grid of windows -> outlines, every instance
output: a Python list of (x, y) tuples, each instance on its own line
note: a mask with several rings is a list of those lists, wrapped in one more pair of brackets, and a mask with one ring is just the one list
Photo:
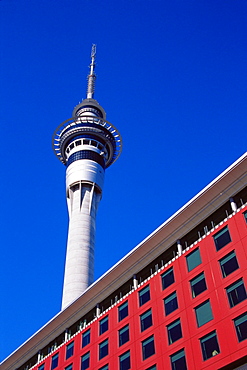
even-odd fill
[(226, 226), (217, 233), (213, 236), (215, 244), (216, 250), (218, 251), (226, 245), (231, 242), (231, 239), (229, 231), (227, 226)]
[(168, 339), (168, 343), (171, 344), (173, 343), (182, 337), (182, 331), (180, 319), (177, 319), (177, 320), (173, 322), (167, 326)]
[(165, 314), (168, 315), (172, 312), (178, 308), (178, 304), (176, 292), (173, 292), (173, 293), (165, 298), (164, 301)]
[(143, 360), (144, 360), (155, 354), (154, 340), (154, 336), (153, 335), (146, 339), (147, 340), (142, 341), (142, 350)]
[(205, 277), (203, 272), (197, 276), (190, 281), (192, 296), (194, 298), (200, 294), (207, 289)]
[(138, 292), (139, 296), (139, 305), (141, 306), (150, 300), (150, 288), (148, 284), (147, 286)]
[(72, 342), (66, 346), (66, 360), (72, 356), (73, 356), (74, 352), (74, 342)]
[(82, 334), (82, 348), (83, 348), (90, 343), (90, 329), (88, 330)]
[(220, 353), (220, 351), (217, 336), (215, 331), (213, 331), (200, 339), (202, 353), (203, 359), (204, 361)]
[(243, 280), (241, 279), (239, 279), (239, 280), (232, 284), (228, 287), (226, 289), (227, 294), (229, 302), (230, 307), (233, 307), (247, 298), (246, 292)]
[(100, 319), (99, 326), (99, 331), (100, 335), (107, 331), (108, 329), (108, 316), (104, 317), (101, 321)]
[(81, 370), (85, 370), (89, 368), (90, 364), (90, 352), (89, 352), (85, 354), (81, 357)]
[(119, 356), (119, 366), (120, 370), (129, 370), (131, 365), (130, 362), (130, 351), (128, 351), (123, 354)]
[(161, 275), (162, 287), (163, 290), (169, 286), (175, 281), (174, 276), (173, 268), (171, 268), (165, 272)]
[(105, 340), (99, 344), (99, 359), (101, 359), (108, 355), (108, 339)]
[(228, 254), (219, 261), (223, 277), (226, 277), (237, 269), (239, 268), (238, 262), (236, 256), (235, 251), (232, 251), (232, 252)]
[(183, 348), (182, 350), (179, 351), (170, 356), (172, 368), (172, 370), (187, 370), (186, 360), (185, 356), (185, 352)]
[(126, 325), (126, 326), (119, 330), (119, 346), (123, 345), (124, 344), (129, 341), (129, 325)]
[(195, 308), (195, 310), (197, 322), (198, 327), (199, 327), (205, 324), (213, 319), (212, 311), (209, 299)]
[(141, 332), (145, 330), (151, 326), (152, 326), (153, 322), (152, 324), (152, 311), (150, 308), (149, 310), (145, 312), (141, 315), (140, 316), (140, 320)]
[(55, 369), (58, 365), (59, 353), (58, 353), (53, 356), (52, 357), (51, 366), (51, 370)]
[(118, 320), (120, 321), (124, 319), (124, 318), (128, 316), (128, 301), (126, 301), (126, 302), (122, 304), (122, 305), (118, 307)]
[(240, 342), (246, 339), (247, 339), (247, 312), (245, 312), (245, 313), (234, 319), (234, 323), (239, 343)]
[(196, 249), (188, 255), (186, 256), (187, 266), (189, 272), (195, 268), (200, 264), (202, 263), (200, 253), (199, 248)]

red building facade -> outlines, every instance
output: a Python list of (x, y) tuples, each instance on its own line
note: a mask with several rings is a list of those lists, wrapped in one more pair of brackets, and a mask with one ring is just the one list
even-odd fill
[[(58, 315), (31, 339), (6, 360), (4, 369), (32, 370), (118, 370), (156, 370), (171, 369), (175, 370), (222, 369), (241, 369), (247, 361), (247, 190), (243, 185), (246, 178), (246, 155), (205, 189), (114, 267), (80, 298)], [(103, 285), (107, 292), (102, 293)]]

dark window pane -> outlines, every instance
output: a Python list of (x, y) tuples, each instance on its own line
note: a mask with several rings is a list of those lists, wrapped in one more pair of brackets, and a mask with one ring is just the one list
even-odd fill
[(82, 334), (82, 348), (83, 348), (90, 343), (90, 329), (88, 330)]
[(174, 370), (187, 370), (186, 360), (185, 357), (185, 353), (183, 349), (182, 349), (171, 356), (171, 360), (172, 368)]
[(229, 231), (227, 226), (226, 226), (216, 234), (213, 236), (216, 248), (217, 251), (224, 247), (226, 245), (231, 242), (231, 239)]
[(205, 278), (204, 273), (201, 273), (201, 274), (197, 276), (193, 279), (190, 281), (191, 287), (192, 295), (193, 299), (195, 297), (207, 289), (206, 282)]
[(141, 331), (143, 331), (151, 326), (152, 326), (152, 312), (150, 308), (148, 311), (147, 311), (141, 315), (140, 316)]
[(188, 271), (190, 271), (192, 270), (200, 264), (202, 263), (199, 249), (198, 248), (196, 249), (188, 255), (186, 257)]
[(219, 261), (220, 263), (221, 268), (223, 277), (226, 277), (237, 269), (239, 268), (238, 262), (236, 256), (235, 251), (233, 251), (227, 255)]
[(243, 340), (247, 339), (247, 312), (245, 312), (245, 313), (235, 319), (234, 320), (235, 327), (237, 335), (239, 342), (243, 341)]
[(175, 281), (174, 277), (173, 268), (171, 268), (165, 272), (161, 275), (162, 283), (162, 289), (164, 289), (171, 285)]
[(216, 332), (212, 332), (200, 339), (202, 352), (203, 359), (204, 361), (220, 353)]
[(124, 344), (128, 341), (129, 341), (129, 325), (126, 325), (126, 326), (119, 330), (119, 346), (123, 345)]
[(90, 354), (89, 352), (87, 353), (81, 357), (81, 370), (85, 370), (89, 368), (90, 360)]
[(118, 307), (118, 320), (120, 321), (126, 317), (128, 316), (128, 301), (126, 301), (126, 302), (122, 304), (122, 305)]
[(154, 365), (150, 367), (144, 370), (157, 370), (157, 369), (156, 365)]
[(105, 365), (98, 370), (109, 370), (109, 367), (107, 363), (106, 365)]
[(100, 335), (107, 331), (108, 329), (108, 316), (106, 316), (106, 317), (102, 319), (99, 323), (100, 331), (99, 329)]
[(108, 339), (106, 339), (106, 340), (99, 344), (99, 359), (101, 359), (106, 356), (108, 355)]
[(71, 358), (69, 357), (73, 356), (74, 352), (74, 342), (71, 342), (71, 343), (67, 345), (66, 350), (66, 359)]
[(213, 317), (210, 302), (209, 300), (208, 300), (204, 302), (197, 307), (195, 309), (196, 316), (198, 327), (199, 327), (205, 324), (213, 319)]
[(126, 352), (119, 357), (120, 366), (120, 370), (129, 370), (130, 368), (130, 351), (128, 351)]
[(66, 370), (73, 370), (73, 364), (71, 364), (64, 369)]
[(168, 315), (172, 312), (178, 308), (178, 304), (176, 292), (173, 293), (164, 299), (165, 313), (167, 315)]
[(226, 290), (230, 306), (231, 307), (233, 307), (247, 298), (246, 292), (243, 280), (241, 279), (240, 279), (226, 288)]
[(148, 284), (146, 287), (139, 291), (139, 305), (141, 306), (146, 303), (146, 302), (150, 300), (150, 289)]
[(177, 320), (167, 326), (168, 337), (168, 341), (170, 345), (182, 337), (182, 331), (181, 326), (180, 319)]
[(52, 357), (51, 368), (51, 370), (55, 369), (58, 365), (58, 361), (59, 355), (58, 353)]
[(153, 355), (154, 353), (155, 355), (154, 339), (153, 335), (142, 342), (142, 346), (143, 360), (144, 360)]

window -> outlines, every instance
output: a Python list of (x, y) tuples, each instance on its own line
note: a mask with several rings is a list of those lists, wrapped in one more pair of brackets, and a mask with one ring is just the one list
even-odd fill
[(246, 222), (247, 224), (247, 212), (246, 210), (243, 214)]
[(73, 370), (73, 364), (71, 364), (64, 369), (66, 370)]
[(216, 333), (217, 332), (213, 331), (200, 339), (201, 346), (203, 359), (204, 361), (220, 353), (220, 351)]
[(119, 356), (119, 358), (120, 370), (126, 370), (130, 369), (130, 351), (128, 351), (123, 354)]
[(188, 255), (186, 256), (187, 266), (189, 272), (199, 265), (202, 261), (201, 260), (200, 252), (198, 248), (196, 249)]
[(162, 284), (162, 288), (163, 290), (169, 286), (173, 283), (174, 283), (175, 279), (174, 278), (173, 268), (171, 268), (165, 272), (161, 275)]
[(38, 369), (39, 370), (44, 370), (45, 368), (45, 364), (43, 364), (39, 366)]
[(170, 356), (171, 360), (172, 370), (187, 370), (187, 367), (186, 362), (184, 349), (183, 349), (179, 351)]
[(81, 357), (81, 370), (85, 370), (89, 368), (90, 362), (90, 352), (87, 353)]
[(182, 337), (182, 331), (181, 326), (180, 319), (177, 319), (177, 320), (173, 322), (167, 326), (168, 338), (168, 343), (171, 344), (173, 343)]
[(82, 334), (82, 348), (83, 348), (90, 343), (90, 329), (88, 330)]
[(201, 293), (207, 289), (205, 277), (203, 272), (197, 276), (190, 281), (191, 289), (192, 293), (192, 297), (194, 298)]
[(218, 251), (226, 245), (231, 242), (231, 239), (229, 231), (227, 226), (226, 226), (213, 236), (216, 248), (217, 252)]
[(148, 358), (154, 354), (155, 354), (154, 340), (154, 336), (152, 336), (146, 339), (147, 340), (142, 341), (142, 350), (143, 360), (147, 359)]
[(71, 342), (71, 343), (67, 345), (66, 350), (66, 360), (72, 356), (73, 356), (74, 352), (74, 342)]
[(236, 256), (235, 251), (233, 251), (227, 255), (219, 261), (221, 267), (223, 278), (227, 276), (239, 268), (238, 262)]
[(120, 321), (124, 319), (124, 318), (128, 316), (128, 301), (126, 301), (126, 302), (122, 304), (122, 305), (118, 307), (118, 320)]
[(240, 342), (246, 339), (247, 339), (247, 312), (245, 312), (245, 313), (235, 319), (234, 320), (235, 327), (238, 339), (239, 343)]
[(231, 308), (233, 307), (247, 298), (246, 292), (243, 280), (241, 279), (240, 279), (226, 288), (226, 290), (229, 302)]
[(108, 339), (105, 340), (99, 344), (99, 359), (101, 359), (106, 356), (108, 355)]
[(55, 354), (52, 358), (51, 365), (51, 370), (55, 369), (58, 365), (58, 363), (59, 353)]
[(138, 292), (139, 294), (139, 305), (141, 306), (146, 303), (146, 302), (150, 300), (150, 289), (148, 284), (147, 286)]
[(165, 314), (168, 315), (172, 312), (178, 308), (178, 304), (176, 292), (173, 293), (164, 299)]
[(150, 308), (149, 310), (145, 312), (141, 315), (140, 316), (140, 320), (141, 332), (145, 330), (151, 326), (152, 326), (152, 312)]
[(129, 325), (126, 325), (126, 326), (119, 330), (119, 346), (123, 345), (124, 344), (129, 341)]
[(107, 363), (106, 365), (105, 365), (98, 370), (109, 370), (109, 367)]
[(195, 308), (195, 310), (197, 322), (198, 327), (199, 327), (205, 324), (213, 319), (213, 317), (210, 302), (211, 301), (207, 300)]
[(150, 367), (145, 370), (157, 370), (157, 369), (156, 365), (154, 365)]
[(101, 321), (100, 319), (99, 326), (99, 331), (100, 335), (107, 331), (108, 329), (108, 316), (104, 317)]

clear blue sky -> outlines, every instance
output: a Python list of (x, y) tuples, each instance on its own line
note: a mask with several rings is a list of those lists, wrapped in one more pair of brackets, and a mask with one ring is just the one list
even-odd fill
[(105, 187), (97, 218), (95, 278), (100, 276), (246, 151), (247, 87), (247, 0), (107, 0), (0, 0), (0, 52), (1, 202), (1, 264), (0, 268), (1, 294), (1, 332), (0, 359), (4, 358), (60, 311), (68, 220), (65, 198), (65, 168), (54, 155), (51, 148), (51, 137), (56, 127), (71, 116), (73, 108), (85, 95), (91, 44), (97, 43), (96, 92), (95, 97), (107, 112), (107, 119), (120, 130), (124, 143), (122, 155), (116, 163), (106, 171)]

